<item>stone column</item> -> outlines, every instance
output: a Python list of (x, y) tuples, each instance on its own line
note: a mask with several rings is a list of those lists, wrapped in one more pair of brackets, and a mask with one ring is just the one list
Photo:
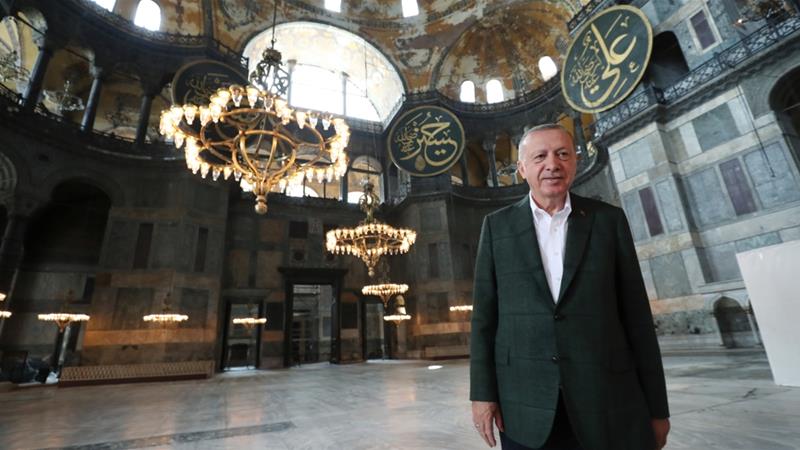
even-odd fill
[(43, 42), (37, 44), (40, 50), (33, 68), (23, 99), (22, 111), (27, 112), (32, 112), (37, 105), (42, 92), (43, 84), (47, 68), (55, 50), (54, 46), (44, 38)]
[(138, 147), (144, 144), (149, 123), (153, 99), (157, 95), (159, 88), (155, 86), (144, 85), (144, 93), (142, 97), (139, 116), (136, 133), (135, 142)]
[(93, 80), (85, 111), (84, 112), (81, 124), (81, 131), (92, 133), (97, 111), (99, 104), (101, 93), (104, 71), (103, 67), (96, 66), (91, 69)]
[(8, 294), (12, 291), (14, 277), (24, 254), (24, 240), (27, 229), (29, 218), (29, 214), (19, 212), (12, 210), (9, 213), (6, 228), (0, 244), (0, 291)]
[(493, 187), (497, 187), (499, 183), (498, 182), (498, 176), (496, 164), (496, 156), (495, 152), (496, 148), (496, 136), (493, 134), (489, 134), (482, 142), (482, 146), (483, 150), (487, 153), (487, 157), (489, 165), (490, 177)]

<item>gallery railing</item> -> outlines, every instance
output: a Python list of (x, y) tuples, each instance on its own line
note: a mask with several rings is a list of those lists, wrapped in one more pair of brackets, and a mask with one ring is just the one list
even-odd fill
[(601, 115), (590, 127), (595, 137), (600, 138), (607, 132), (656, 104), (669, 105), (679, 101), (706, 83), (740, 67), (753, 56), (763, 52), (788, 38), (800, 29), (800, 16), (794, 15), (777, 24), (767, 24), (724, 50), (717, 53), (710, 59), (694, 69), (665, 89), (659, 89), (649, 85), (610, 111)]

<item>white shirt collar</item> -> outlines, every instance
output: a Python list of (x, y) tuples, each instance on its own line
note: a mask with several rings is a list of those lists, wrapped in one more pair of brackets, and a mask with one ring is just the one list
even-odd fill
[[(550, 216), (545, 210), (539, 207), (533, 199), (532, 193), (528, 195), (530, 205), (533, 215), (534, 219), (538, 221), (540, 219), (546, 216)], [(555, 213), (552, 217), (560, 217), (567, 216), (572, 212), (571, 205), (571, 199), (568, 191), (566, 198), (565, 203), (563, 208)]]

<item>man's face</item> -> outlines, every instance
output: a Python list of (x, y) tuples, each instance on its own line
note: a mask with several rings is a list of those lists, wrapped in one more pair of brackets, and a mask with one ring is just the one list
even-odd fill
[(526, 180), (530, 187), (535, 199), (540, 201), (559, 200), (565, 198), (570, 186), (575, 179), (577, 167), (577, 156), (570, 136), (561, 129), (549, 129), (534, 132), (528, 135), (524, 141), (520, 143), (520, 151), (522, 158), (518, 164), (518, 171)]

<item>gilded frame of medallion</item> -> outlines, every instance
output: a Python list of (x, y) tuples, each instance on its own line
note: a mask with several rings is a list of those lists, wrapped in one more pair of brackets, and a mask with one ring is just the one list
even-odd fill
[[(564, 57), (560, 72), (560, 77), (562, 89), (562, 95), (570, 107), (577, 111), (590, 114), (595, 114), (612, 109), (627, 99), (640, 83), (649, 64), (653, 46), (653, 31), (652, 26), (646, 16), (640, 9), (627, 5), (616, 5), (608, 8), (593, 16), (576, 31)], [(645, 64), (634, 82), (625, 94), (621, 96), (615, 101), (601, 108), (589, 109), (584, 108), (573, 103), (570, 97), (564, 93), (565, 79), (565, 66), (574, 46), (578, 39), (594, 22), (598, 18), (607, 14), (621, 10), (625, 10), (639, 17), (645, 25), (648, 37), (649, 45), (648, 44), (645, 60)]]
[[(426, 178), (440, 175), (449, 171), (463, 156), (466, 145), (466, 134), (464, 130), (463, 125), (456, 115), (451, 111), (442, 107), (434, 105), (422, 105), (413, 108), (403, 113), (395, 122), (391, 128), (387, 136), (386, 149), (393, 164), (400, 170), (414, 177)], [(391, 144), (390, 140), (393, 135), (398, 124), (402, 123), (403, 119), (418, 110), (429, 108), (441, 110), (452, 116), (457, 124), (463, 138), (462, 144), (457, 153), (459, 154), (453, 160), (454, 162), (442, 170), (432, 173), (423, 174), (413, 173), (405, 169), (396, 161), (391, 148)]]
[(173, 105), (185, 103), (184, 102), (176, 101), (175, 96), (175, 81), (180, 79), (184, 72), (190, 68), (201, 64), (208, 63), (226, 68), (232, 72), (242, 77), (243, 82), (246, 84), (250, 81), (246, 73), (243, 74), (240, 70), (238, 70), (233, 66), (229, 65), (218, 60), (210, 59), (202, 59), (200, 60), (195, 60), (185, 64), (177, 71), (170, 81), (171, 85), (170, 94), (170, 99)]

